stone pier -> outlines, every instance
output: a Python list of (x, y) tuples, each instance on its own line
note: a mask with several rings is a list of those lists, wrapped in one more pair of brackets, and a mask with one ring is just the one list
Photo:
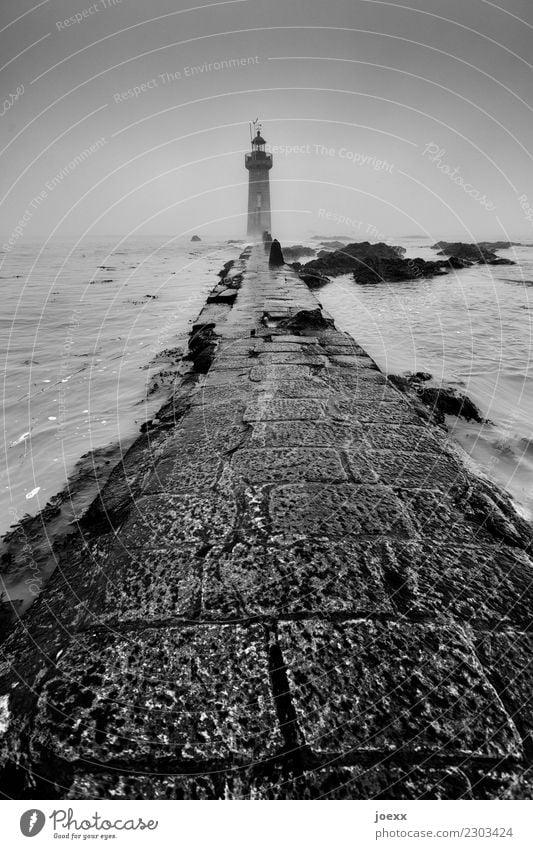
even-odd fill
[(288, 266), (269, 271), (262, 246), (245, 252), (212, 292), (192, 331), (189, 354), (190, 367), (172, 398), (127, 453), (84, 519), (56, 552), (58, 566), (41, 596), (10, 634), (0, 653), (0, 751), (3, 793), (16, 798), (299, 799), (531, 798), (532, 789), (532, 588), (531, 531), (502, 493), (470, 472), (441, 436), (390, 383), (353, 339), (336, 329), (314, 295)]

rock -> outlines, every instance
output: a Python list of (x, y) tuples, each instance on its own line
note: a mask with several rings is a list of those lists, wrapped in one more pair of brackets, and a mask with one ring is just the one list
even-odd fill
[(301, 245), (292, 246), (283, 248), (283, 254), (286, 260), (292, 260), (298, 258), (298, 257), (313, 256), (315, 255), (315, 250), (311, 248)]
[(521, 243), (498, 241), (491, 242), (489, 241), (484, 241), (478, 243), (480, 247), (492, 251), (504, 249), (509, 249), (514, 246), (520, 246)]
[(496, 255), (492, 249), (486, 246), (498, 243), (473, 243), (451, 242), (440, 241), (431, 246), (433, 250), (438, 250), (438, 254), (442, 256), (447, 255), (456, 259), (465, 260), (470, 263), (489, 264), (505, 264), (503, 265), (515, 264), (512, 260), (500, 258)]
[(328, 280), (328, 275), (335, 276), (352, 272), (357, 283), (376, 283), (384, 280), (393, 281), (400, 281), (445, 274), (442, 266), (447, 266), (449, 262), (428, 262), (420, 258), (404, 259), (405, 248), (398, 246), (390, 246), (383, 243), (371, 244), (367, 242), (349, 244), (344, 249), (331, 252), (320, 252), (318, 258), (305, 264), (301, 270), (304, 279), (310, 286), (324, 285)]
[(330, 250), (339, 250), (345, 248), (345, 243), (337, 240), (333, 240), (331, 241), (323, 241), (321, 244), (326, 248)]
[(450, 256), (447, 261), (450, 266), (455, 269), (461, 269), (469, 267), (473, 264), (470, 260), (462, 259), (456, 256)]
[(451, 388), (442, 387), (438, 388), (430, 387), (424, 387), (419, 395), (424, 404), (430, 408), (436, 416), (442, 415), (442, 422), (444, 419), (444, 415), (452, 415), (470, 421), (472, 420), (482, 424), (485, 421), (475, 403), (467, 396)]
[(470, 421), (484, 423), (488, 420), (483, 418), (475, 403), (466, 395), (449, 386), (431, 387), (422, 385), (432, 379), (432, 374), (424, 372), (418, 372), (414, 374), (408, 373), (404, 375), (389, 375), (388, 379), (401, 391), (405, 394), (413, 394), (417, 400), (422, 402), (430, 411), (433, 422), (437, 424), (443, 424), (445, 420), (445, 415), (452, 415)]
[(270, 247), (269, 266), (274, 267), (281, 266), (285, 263), (280, 243), (277, 239), (274, 239)]
[(201, 238), (199, 236), (195, 235), (193, 235), (191, 239), (191, 242), (197, 242), (201, 241)]

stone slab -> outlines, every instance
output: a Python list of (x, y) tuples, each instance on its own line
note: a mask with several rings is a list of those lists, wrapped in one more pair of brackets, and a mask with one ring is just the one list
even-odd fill
[(194, 628), (145, 630), (120, 636), (98, 634), (81, 637), (62, 655), (42, 691), (36, 716), (33, 744), (43, 743), (60, 758), (69, 761), (87, 759), (105, 764), (114, 761), (173, 758), (176, 763), (228, 758), (244, 763), (273, 754), (282, 745), (268, 682), (268, 666), (264, 632), (261, 626), (208, 625)]
[(327, 410), (323, 401), (309, 399), (290, 399), (266, 400), (249, 403), (242, 418), (246, 422), (260, 421), (315, 420), (324, 418)]
[(197, 491), (190, 491), (177, 495), (151, 495), (137, 499), (130, 515), (124, 523), (121, 530), (121, 538), (128, 549), (137, 551), (159, 549), (163, 545), (173, 547), (194, 542), (203, 543), (219, 540), (231, 534), (237, 514), (237, 503), (232, 493), (219, 488), (215, 491), (208, 489)]
[(312, 368), (310, 365), (280, 365), (262, 366), (256, 365), (251, 368), (249, 376), (252, 381), (261, 382), (292, 379), (307, 379), (319, 371), (319, 367)]
[[(456, 486), (462, 486), (465, 482), (464, 468), (459, 465), (451, 456), (443, 456), (435, 453), (405, 452), (384, 449), (365, 451), (365, 459), (381, 482), (395, 488), (439, 490), (447, 491)], [(350, 451), (348, 455), (350, 467), (360, 468), (360, 452)]]
[(497, 540), (487, 527), (481, 526), (473, 521), (456, 504), (455, 497), (452, 492), (445, 493), (426, 490), (406, 490), (398, 490), (398, 496), (404, 502), (421, 537), (430, 540), (437, 549), (452, 542), (458, 542), (462, 544), (494, 544)]
[(117, 540), (108, 557), (100, 562), (100, 591), (89, 606), (93, 616), (90, 621), (92, 625), (106, 623), (110, 626), (131, 622), (144, 625), (175, 617), (191, 619), (199, 614), (201, 600), (202, 559), (197, 554), (199, 545), (183, 545), (176, 549), (170, 549), (163, 545), (159, 548), (139, 550), (136, 546), (129, 549), (122, 538)]
[(193, 489), (204, 489), (214, 487), (220, 475), (224, 458), (222, 451), (212, 450), (205, 446), (190, 445), (186, 447), (182, 446), (177, 450), (168, 449), (143, 487), (143, 494), (171, 494)]
[(272, 491), (270, 507), (273, 532), (307, 536), (320, 536), (341, 539), (347, 536), (384, 537), (390, 536), (409, 537), (414, 534), (414, 525), (402, 503), (392, 491), (380, 485), (368, 486), (352, 484), (340, 484), (334, 487), (314, 484), (276, 486)]
[(342, 482), (348, 479), (337, 451), (332, 448), (244, 448), (235, 452), (232, 457), (232, 470), (247, 482), (256, 484), (307, 481)]
[(338, 422), (325, 419), (320, 421), (274, 422), (253, 422), (253, 429), (250, 440), (250, 445), (256, 444), (262, 447), (288, 447), (327, 446), (340, 449), (357, 446), (366, 446), (363, 428), (355, 422)]
[(446, 446), (446, 440), (435, 433), (428, 426), (408, 424), (401, 427), (390, 425), (384, 425), (376, 423), (368, 423), (364, 429), (364, 438), (371, 448), (378, 449), (387, 449), (402, 452), (442, 452)]
[[(476, 646), (479, 657), (489, 678), (511, 717), (520, 735), (529, 761), (533, 754), (533, 635), (530, 631), (506, 630), (501, 633), (488, 631), (475, 634)], [(533, 770), (530, 769), (529, 788), (533, 787)]]
[(272, 352), (266, 351), (261, 353), (255, 358), (258, 366), (273, 365), (298, 365), (324, 367), (329, 363), (327, 357), (313, 354), (305, 351), (293, 352)]
[(476, 657), (472, 644), (454, 628), (403, 622), (307, 622), (279, 623), (279, 639), (299, 726), (308, 745), (317, 751), (343, 753), (358, 748), (372, 748), (387, 752), (394, 750), (419, 752), (430, 749), (446, 753), (520, 757), (521, 745), (514, 727)]
[(239, 619), (265, 615), (275, 617), (293, 615), (329, 616), (334, 614), (375, 615), (392, 614), (395, 609), (384, 575), (383, 566), (388, 556), (382, 544), (360, 543), (354, 538), (336, 542), (303, 539), (295, 543), (292, 539), (279, 535), (266, 538), (258, 536), (240, 540), (233, 548), (215, 547), (205, 556), (202, 592), (202, 617)]
[(430, 536), (413, 543), (394, 543), (391, 581), (397, 585), (398, 591), (404, 598), (407, 612), (411, 607), (431, 618), (444, 615), (478, 629), (529, 628), (531, 624), (531, 612), (533, 605), (533, 564), (524, 552), (495, 541), (490, 544), (463, 544), (452, 538), (444, 545), (434, 545)]

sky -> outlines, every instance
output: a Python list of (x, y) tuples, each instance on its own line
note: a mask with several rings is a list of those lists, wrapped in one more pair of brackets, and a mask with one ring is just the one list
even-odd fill
[(533, 64), (533, 4), (528, 0), (408, 0), (404, 3), (365, 0), (250, 0), (204, 3), (199, 0), (2, 0), (0, 18), (2, 82), (0, 130), (0, 249), (11, 251), (28, 241), (129, 234), (240, 238), (246, 233), (247, 180), (243, 157), (250, 145), (249, 123), (259, 118), (274, 160), (271, 173), (272, 233), (287, 243), (314, 234), (347, 235), (376, 242), (411, 235), (440, 238), (533, 240)]

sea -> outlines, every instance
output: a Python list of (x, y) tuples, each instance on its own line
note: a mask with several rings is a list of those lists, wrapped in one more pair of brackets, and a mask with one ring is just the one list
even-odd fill
[[(225, 262), (238, 256), (246, 242), (138, 237), (105, 238), (40, 245), (26, 244), (0, 255), (0, 336), (4, 437), (0, 451), (0, 536), (26, 515), (36, 515), (64, 486), (83, 456), (98, 454), (118, 459), (170, 392), (190, 328)], [(488, 422), (481, 425), (447, 417), (448, 438), (476, 469), (508, 491), (522, 515), (533, 520), (533, 370), (532, 365), (533, 243), (498, 252), (516, 261), (510, 266), (476, 266), (440, 277), (409, 282), (359, 285), (349, 275), (337, 278), (318, 292), (319, 300), (341, 329), (347, 331), (366, 349), (385, 373), (430, 372), (433, 383), (450, 385), (470, 396)], [(406, 257), (436, 258), (429, 239), (410, 237), (396, 240), (406, 248)], [(305, 243), (318, 250), (320, 239), (310, 239)]]
[(130, 445), (144, 422), (150, 419), (170, 393), (191, 324), (200, 311), (224, 264), (242, 251), (241, 244), (156, 238), (130, 238), (121, 240), (114, 237), (42, 246), (27, 244), (0, 256), (0, 340), (3, 412), (3, 441), (0, 448), (0, 535), (26, 515), (34, 516), (61, 490), (83, 457), (104, 458), (111, 465)]

